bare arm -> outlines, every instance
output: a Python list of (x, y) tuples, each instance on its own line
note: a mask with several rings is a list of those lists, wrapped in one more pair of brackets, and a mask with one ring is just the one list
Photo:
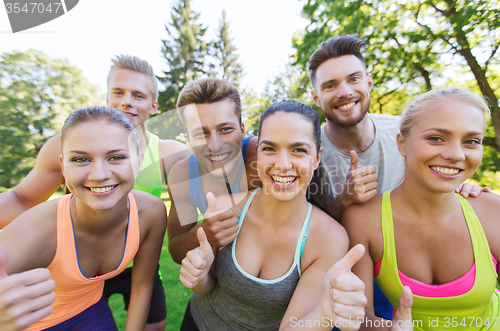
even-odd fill
[(53, 291), (55, 288), (55, 282), (49, 278), (51, 273), (48, 270), (43, 268), (30, 270), (22, 273), (7, 275), (8, 254), (6, 249), (0, 244), (0, 325), (2, 330), (22, 330), (50, 314), (53, 310), (52, 304), (55, 299), (55, 295)]
[(139, 249), (135, 257), (132, 272), (131, 296), (125, 330), (143, 330), (146, 324), (149, 308), (155, 273), (156, 273), (167, 222), (165, 206), (161, 200), (151, 197), (146, 200), (138, 200), (142, 205), (140, 216), (141, 242)]
[[(329, 330), (333, 328), (330, 319), (344, 325), (341, 330), (353, 330), (357, 328), (356, 320), (364, 315), (364, 307), (366, 303), (363, 284), (349, 269), (356, 260), (348, 260), (349, 256), (345, 256), (347, 252), (348, 240), (346, 233), (342, 226), (323, 213), (318, 210), (313, 215), (311, 219), (310, 235), (306, 244), (301, 262), (302, 269), (306, 268), (303, 272), (280, 326), (280, 330)], [(332, 310), (331, 302), (335, 302), (335, 311)], [(355, 322), (352, 326), (349, 319)]]
[(199, 246), (196, 231), (202, 225), (211, 245), (216, 248), (224, 246), (231, 242), (236, 237), (238, 228), (237, 223), (237, 219), (233, 215), (233, 211), (229, 209), (215, 213), (205, 214), (203, 222), (197, 225), (198, 215), (197, 209), (189, 200), (189, 185), (186, 167), (183, 160), (175, 165), (170, 174), (169, 194), (171, 199), (171, 207), (169, 213), (168, 227), (169, 247), (170, 252), (174, 261), (180, 264), (186, 255), (188, 251), (192, 250)]
[(0, 228), (4, 227), (25, 211), (42, 202), (46, 201), (57, 189), (64, 181), (59, 163), (59, 156), (61, 153), (60, 135), (58, 134), (47, 141), (39, 152), (35, 166), (21, 183), (10, 191), (0, 194), (0, 210), (3, 210), (0, 214)]
[[(366, 206), (353, 206), (347, 209), (343, 215), (342, 222), (349, 236), (351, 248), (360, 243), (367, 247), (366, 252), (352, 268), (352, 272), (360, 278), (365, 285), (365, 293), (367, 300), (367, 304), (365, 310), (365, 321), (373, 321), (370, 323), (363, 323), (359, 330), (390, 330), (395, 331), (412, 330), (412, 328), (404, 328), (412, 325), (411, 313), (412, 299), (411, 291), (406, 287), (399, 301), (399, 306), (394, 317), (393, 321), (389, 327), (388, 323), (383, 323), (384, 320), (374, 315), (373, 294), (373, 273), (374, 259), (371, 255), (378, 255), (375, 259), (378, 261), (383, 251), (378, 247), (376, 238), (382, 238), (381, 229), (376, 229), (375, 223), (380, 225), (380, 218), (372, 219), (373, 215), (380, 215), (380, 209), (368, 208)], [(380, 322), (374, 323), (375, 319)]]
[(177, 162), (189, 156), (193, 152), (183, 144), (175, 140), (168, 140), (159, 140), (158, 146), (159, 148), (160, 166), (162, 170), (162, 174), (163, 178), (167, 179), (169, 173)]
[[(198, 246), (198, 241), (196, 237), (196, 229), (200, 227), (197, 223), (198, 215), (196, 207), (189, 203), (186, 199), (185, 192), (181, 192), (175, 193), (177, 188), (173, 185), (169, 185), (169, 194), (171, 203), (169, 212), (167, 229), (169, 241), (169, 251), (173, 259), (176, 263), (180, 264), (188, 252)], [(177, 211), (177, 205), (181, 208), (183, 220), (190, 220), (186, 221), (185, 225), (181, 225)]]

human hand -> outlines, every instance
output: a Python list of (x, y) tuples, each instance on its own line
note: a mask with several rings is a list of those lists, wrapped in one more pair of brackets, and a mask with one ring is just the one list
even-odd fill
[(324, 289), (322, 305), (323, 315), (335, 322), (335, 326), (342, 330), (358, 330), (362, 322), (365, 315), (365, 308), (367, 301), (364, 291), (365, 287), (363, 282), (354, 274), (351, 271), (352, 266), (364, 255), (365, 249), (363, 245), (359, 244), (351, 249), (343, 258), (335, 263), (325, 276), (324, 281)]
[(180, 280), (182, 284), (188, 288), (193, 288), (202, 280), (206, 277), (214, 260), (214, 254), (211, 246), (203, 229), (201, 227), (197, 229), (197, 235), (200, 246), (188, 252), (186, 256), (182, 261), (182, 266), (180, 272)]
[(374, 197), (377, 193), (376, 189), (378, 185), (377, 181), (378, 177), (375, 172), (375, 168), (371, 166), (367, 166), (358, 168), (358, 163), (359, 159), (357, 153), (353, 150), (350, 152), (351, 156), (351, 160), (348, 172), (346, 176), (346, 182), (344, 186), (343, 191), (341, 194), (345, 207), (346, 207), (353, 203), (363, 203)]
[(26, 328), (36, 322), (49, 315), (53, 310), (52, 304), (55, 299), (55, 295), (53, 291), (55, 288), (55, 282), (50, 278), (50, 271), (46, 269), (42, 268), (30, 270), (19, 274), (8, 275), (6, 270), (8, 259), (8, 251), (0, 244), (0, 325), (2, 331), (21, 330)]
[(231, 209), (221, 210), (217, 210), (217, 200), (211, 192), (208, 192), (206, 196), (207, 198), (208, 206), (203, 218), (202, 226), (210, 244), (214, 247), (222, 247), (232, 242), (237, 236), (239, 227), (238, 226), (238, 221)]
[(394, 316), (390, 329), (392, 331), (409, 331), (413, 330), (413, 325), (411, 311), (413, 300), (411, 289), (407, 286), (405, 286), (402, 294), (399, 301), (399, 305)]
[(455, 191), (456, 193), (460, 193), (464, 198), (466, 198), (470, 196), (472, 197), (476, 197), (480, 195), (482, 191), (483, 192), (490, 192), (493, 190), (489, 187), (486, 187), (482, 188), (481, 186), (477, 185), (473, 185), (469, 183), (462, 183), (457, 187)]

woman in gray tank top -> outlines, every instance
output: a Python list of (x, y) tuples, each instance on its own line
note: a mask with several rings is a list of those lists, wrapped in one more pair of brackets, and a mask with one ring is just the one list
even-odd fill
[(318, 114), (309, 106), (296, 101), (282, 101), (267, 108), (261, 116), (259, 133), (257, 169), (263, 188), (246, 193), (238, 193), (246, 196), (240, 204), (233, 206), (229, 202), (242, 199), (228, 197), (215, 199), (213, 195), (207, 194), (208, 213), (223, 209), (232, 208), (235, 214), (239, 214), (239, 235), (234, 241), (220, 250), (212, 249), (201, 226), (197, 233), (200, 246), (188, 253), (182, 264), (180, 280), (187, 287), (193, 289), (194, 293), (188, 306), (181, 330), (217, 331), (222, 330), (331, 330), (335, 325), (343, 330), (357, 330), (363, 318), (366, 301), (363, 284), (349, 269), (364, 253), (363, 245), (356, 246), (347, 254), (348, 240), (345, 230), (327, 214), (306, 201), (305, 191), (321, 158), (320, 137), (320, 122)]

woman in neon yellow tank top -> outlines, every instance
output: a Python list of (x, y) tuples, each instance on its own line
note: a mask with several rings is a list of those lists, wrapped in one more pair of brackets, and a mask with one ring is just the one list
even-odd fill
[[(455, 187), (474, 174), (482, 159), (482, 145), (485, 129), (485, 120), (488, 108), (482, 97), (461, 89), (433, 90), (418, 97), (408, 105), (402, 119), (397, 141), (400, 152), (405, 159), (405, 175), (402, 184), (392, 191), (378, 196), (364, 204), (351, 207), (344, 214), (342, 221), (348, 232), (352, 245), (361, 243), (370, 248), (363, 258), (353, 267), (353, 271), (365, 282), (368, 301), (366, 312), (368, 320), (363, 327), (383, 325), (373, 315), (372, 292), (372, 277), (376, 280), (382, 290), (395, 307), (402, 306), (406, 318), (413, 318), (413, 322), (407, 323), (399, 329), (433, 330), (500, 330), (499, 294), (495, 287), (498, 275), (496, 261), (500, 256), (500, 227), (496, 224), (500, 209), (500, 197), (494, 194), (483, 194), (479, 197), (467, 200), (455, 194)], [(412, 295), (408, 289), (403, 290), (404, 285), (410, 287)]]

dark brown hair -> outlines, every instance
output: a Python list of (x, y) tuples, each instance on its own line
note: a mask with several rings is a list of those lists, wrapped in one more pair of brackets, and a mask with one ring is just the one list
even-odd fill
[(347, 35), (345, 36), (338, 36), (332, 37), (321, 43), (311, 56), (308, 63), (309, 75), (311, 83), (315, 89), (316, 70), (321, 64), (332, 58), (336, 58), (345, 55), (355, 55), (363, 64), (365, 67), (365, 62), (361, 50), (365, 45), (365, 43), (355, 35)]

